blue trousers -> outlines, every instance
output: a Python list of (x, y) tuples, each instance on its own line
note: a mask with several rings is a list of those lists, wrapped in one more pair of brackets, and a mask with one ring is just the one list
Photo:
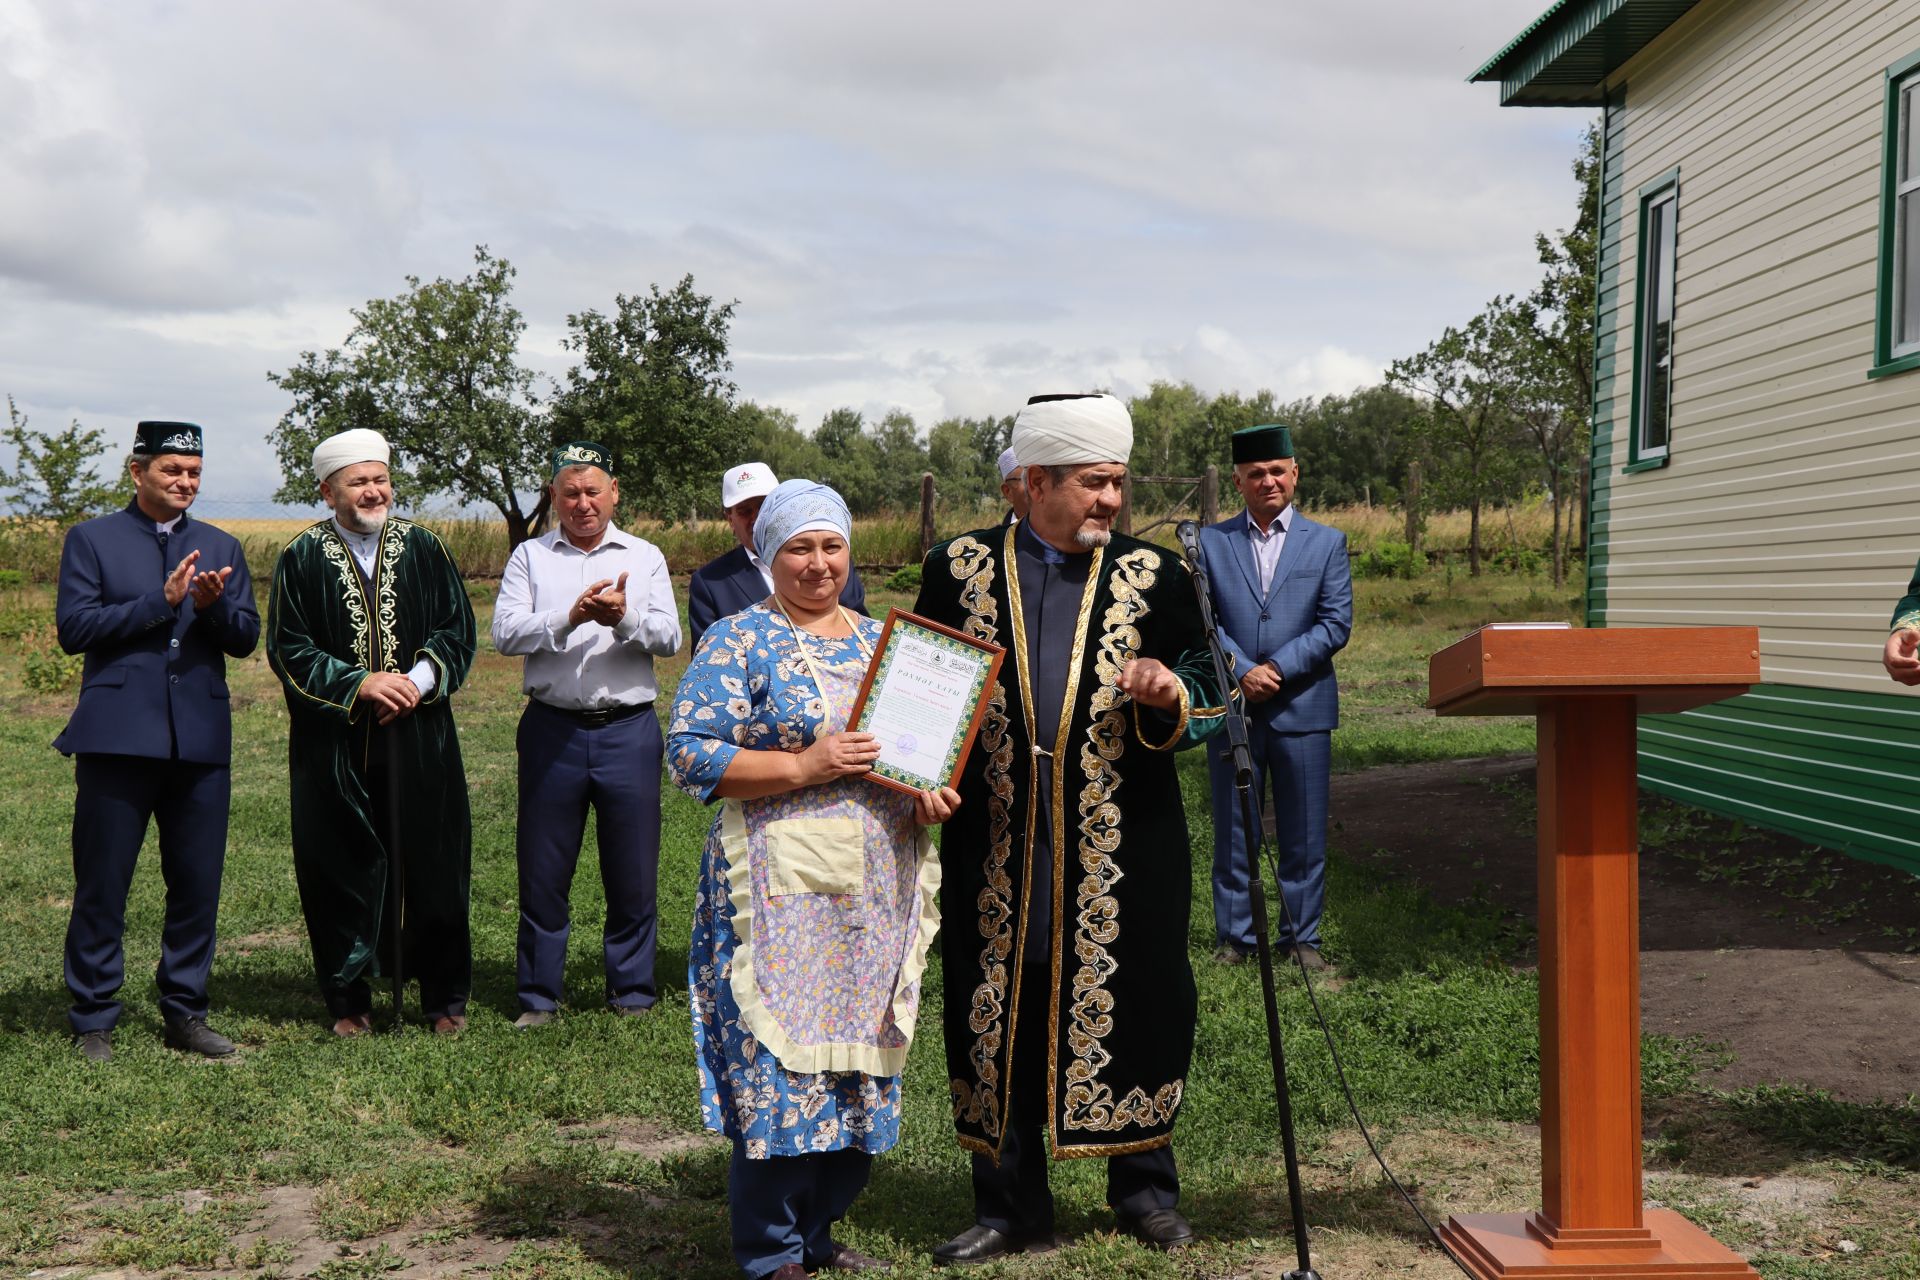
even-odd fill
[[(1269, 902), (1269, 916), (1277, 945), (1318, 947), (1325, 894), (1325, 848), (1330, 778), (1330, 732), (1279, 734), (1249, 720), (1249, 745), (1254, 771), (1252, 791), (1255, 804), (1264, 810), (1270, 793), (1276, 821), (1276, 849), (1285, 913), (1278, 902)], [(1218, 736), (1207, 746), (1214, 822), (1213, 889), (1217, 939), (1250, 950), (1255, 947), (1248, 873), (1248, 847), (1230, 752)]]
[(517, 947), (517, 991), (523, 1010), (553, 1011), (561, 1001), (570, 924), (569, 897), (590, 805), (596, 813), (600, 871), (607, 905), (603, 941), (607, 1001), (615, 1006), (646, 1007), (655, 1003), (656, 898), (663, 742), (657, 718), (651, 709), (611, 724), (590, 728), (537, 701), (530, 701), (518, 728), (518, 789), (517, 852), (520, 910)]
[(169, 1020), (205, 1016), (228, 823), (231, 772), (227, 766), (91, 753), (75, 756), (76, 796), (72, 835), (75, 890), (64, 952), (65, 979), (73, 1000), (68, 1019), (75, 1034), (113, 1028), (123, 1007), (116, 996), (124, 980), (123, 938), (128, 897), (138, 855), (150, 820), (157, 825), (162, 874), (166, 891), (160, 960), (156, 972), (162, 1015)]
[(840, 1220), (868, 1181), (873, 1156), (857, 1148), (755, 1160), (746, 1158), (742, 1141), (735, 1140), (729, 1170), (729, 1198), (733, 1251), (737, 1262), (750, 1279), (767, 1275), (788, 1263), (799, 1263), (813, 1271), (824, 1267), (832, 1255), (831, 1227)]

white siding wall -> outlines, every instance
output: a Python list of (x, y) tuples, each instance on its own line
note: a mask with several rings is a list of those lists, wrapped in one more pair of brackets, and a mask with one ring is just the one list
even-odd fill
[[(1872, 381), (1885, 67), (1920, 48), (1920, 0), (1709, 0), (1621, 72), (1626, 88), (1623, 279), (1611, 448), (1610, 523), (1605, 565), (1606, 626), (1759, 624), (1766, 681), (1875, 692), (1892, 690), (1878, 662), (1886, 620), (1920, 556), (1920, 369)], [(1621, 476), (1628, 455), (1638, 188), (1677, 166), (1679, 177), (1672, 442), (1668, 467)]]

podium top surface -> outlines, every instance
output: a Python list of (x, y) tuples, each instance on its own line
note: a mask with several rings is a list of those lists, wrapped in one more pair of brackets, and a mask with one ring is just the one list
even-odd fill
[(1441, 715), (1533, 715), (1542, 699), (1632, 695), (1641, 714), (1679, 711), (1738, 695), (1760, 681), (1758, 630), (1752, 627), (1558, 629), (1492, 626), (1472, 633), (1430, 657), (1428, 706)]

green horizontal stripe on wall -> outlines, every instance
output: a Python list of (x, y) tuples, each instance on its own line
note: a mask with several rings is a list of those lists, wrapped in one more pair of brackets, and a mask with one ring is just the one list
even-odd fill
[(1915, 811), (1916, 778), (1920, 778), (1920, 701), (1902, 696), (1765, 684), (1740, 697), (1683, 714), (1641, 717), (1639, 779), (1646, 790), (1869, 860), (1920, 873), (1920, 811)]

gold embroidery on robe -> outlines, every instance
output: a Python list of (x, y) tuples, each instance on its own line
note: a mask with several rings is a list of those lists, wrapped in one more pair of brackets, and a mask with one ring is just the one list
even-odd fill
[(344, 541), (322, 523), (311, 528), (310, 535), (318, 539), (324, 556), (336, 569), (341, 580), (343, 595), (353, 633), (353, 647), (360, 666), (369, 671), (378, 670), (373, 661), (373, 639), (364, 592), (359, 575)]
[(380, 640), (382, 664), (378, 669), (393, 672), (402, 670), (397, 655), (398, 623), (397, 593), (394, 585), (399, 562), (405, 550), (405, 534), (403, 526), (389, 518), (384, 524), (380, 546), (380, 560), (376, 570), (377, 590), (378, 633)]
[(1118, 558), (1109, 584), (1113, 600), (1102, 616), (1103, 631), (1095, 660), (1096, 689), (1090, 699), (1092, 724), (1079, 756), (1085, 784), (1079, 794), (1079, 855), (1082, 872), (1075, 898), (1074, 954), (1077, 961), (1067, 1035), (1072, 1059), (1066, 1067), (1067, 1090), (1061, 1120), (1066, 1129), (1101, 1131), (1169, 1123), (1179, 1105), (1184, 1081), (1164, 1085), (1151, 1096), (1136, 1087), (1116, 1104), (1111, 1089), (1098, 1078), (1112, 1058), (1101, 1043), (1112, 1030), (1113, 997), (1106, 988), (1118, 965), (1107, 948), (1120, 934), (1119, 905), (1111, 891), (1124, 875), (1110, 856), (1120, 843), (1120, 811), (1112, 796), (1120, 781), (1115, 765), (1127, 748), (1126, 722), (1117, 681), (1127, 662), (1137, 656), (1142, 639), (1136, 623), (1149, 610), (1141, 594), (1154, 586), (1161, 561), (1157, 552), (1141, 548)]
[[(978, 1082), (955, 1078), (950, 1083), (956, 1120), (976, 1122), (984, 1133), (996, 1139), (1001, 1132), (999, 1058), (1006, 1025), (1006, 997), (1010, 975), (1008, 964), (1013, 945), (1011, 881), (1006, 869), (1011, 847), (1012, 762), (1014, 757), (1004, 687), (995, 683), (976, 745), (987, 754), (986, 776), (991, 789), (988, 804), (990, 842), (985, 886), (977, 900), (979, 934), (985, 940), (980, 965), (984, 978), (972, 994), (968, 1023), (976, 1038), (968, 1056)], [(998, 607), (992, 596), (994, 569), (987, 546), (969, 536), (949, 544), (950, 572), (964, 583), (961, 600), (969, 615), (963, 630), (988, 643), (997, 643)]]

